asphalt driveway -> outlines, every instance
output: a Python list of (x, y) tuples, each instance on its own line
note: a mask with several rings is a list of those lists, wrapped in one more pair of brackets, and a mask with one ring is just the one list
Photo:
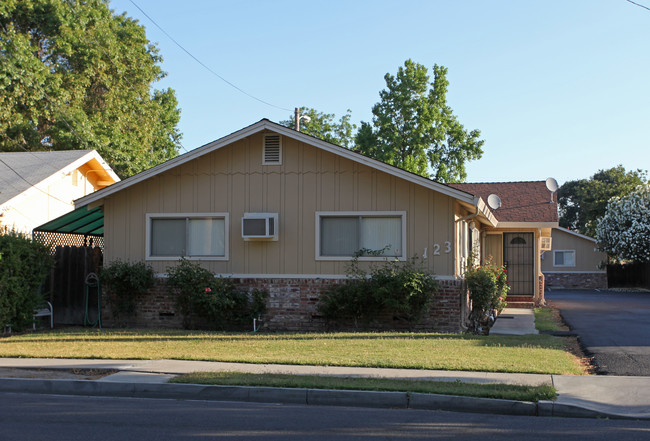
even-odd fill
[(625, 292), (578, 290), (558, 290), (545, 293), (546, 299), (559, 309), (565, 321), (575, 333), (579, 335), (581, 342), (593, 357), (599, 374), (613, 375), (650, 376), (650, 292)]

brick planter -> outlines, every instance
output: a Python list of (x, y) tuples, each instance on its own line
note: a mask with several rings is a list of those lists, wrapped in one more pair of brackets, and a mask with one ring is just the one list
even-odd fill
[(546, 286), (551, 289), (556, 288), (589, 289), (607, 289), (607, 272), (589, 273), (567, 272), (565, 273), (546, 273)]
[[(307, 279), (287, 278), (241, 278), (232, 280), (244, 291), (256, 289), (268, 290), (267, 311), (263, 316), (263, 329), (270, 331), (295, 331), (356, 330), (352, 324), (342, 326), (328, 323), (318, 314), (317, 308), (320, 292), (336, 284), (341, 283), (341, 279), (331, 279), (311, 278)], [(378, 330), (409, 330), (444, 332), (458, 332), (464, 329), (464, 323), (468, 313), (467, 298), (462, 281), (452, 280), (441, 280), (439, 292), (435, 296), (429, 312), (418, 324), (412, 327), (408, 324), (389, 315), (377, 317), (370, 328)], [(135, 315), (125, 320), (114, 321), (106, 297), (109, 293), (103, 293), (102, 312), (102, 320), (105, 326), (122, 326), (152, 328), (182, 328), (182, 316), (175, 308), (175, 303), (165, 284), (165, 279), (157, 279), (154, 288), (138, 300)]]

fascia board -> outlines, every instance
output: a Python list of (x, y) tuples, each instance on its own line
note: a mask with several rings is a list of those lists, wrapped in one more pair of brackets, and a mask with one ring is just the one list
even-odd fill
[(496, 228), (528, 228), (526, 229), (535, 228), (535, 229), (542, 228), (558, 228), (558, 222), (498, 222)]

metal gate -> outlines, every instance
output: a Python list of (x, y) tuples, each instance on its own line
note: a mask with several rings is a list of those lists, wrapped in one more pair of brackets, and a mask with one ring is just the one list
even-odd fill
[(508, 279), (508, 284), (510, 287), (509, 295), (528, 296), (534, 296), (534, 233), (504, 233), (504, 263), (507, 267)]

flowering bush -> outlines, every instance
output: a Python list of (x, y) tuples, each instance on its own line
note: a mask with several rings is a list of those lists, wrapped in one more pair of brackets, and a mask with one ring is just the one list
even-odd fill
[(596, 236), (602, 250), (621, 260), (628, 260), (640, 262), (650, 261), (650, 184), (639, 185), (632, 193), (624, 197), (616, 197), (609, 200), (605, 215), (599, 220), (596, 230)]
[(254, 290), (250, 292), (240, 292), (232, 279), (216, 277), (208, 270), (185, 259), (181, 259), (179, 265), (167, 269), (168, 273), (167, 283), (175, 293), (177, 306), (183, 316), (183, 324), (185, 328), (197, 327), (194, 319), (198, 317), (208, 322), (210, 327), (222, 329), (230, 327), (238, 327), (263, 314), (266, 308), (266, 300), (268, 293), (262, 290)]
[(490, 257), (484, 264), (479, 266), (471, 267), (465, 272), (465, 278), (469, 292), (472, 305), (472, 310), (470, 314), (470, 329), (476, 333), (488, 333), (491, 326), (496, 318), (496, 313), (500, 313), (506, 307), (506, 299), (509, 288), (507, 284), (507, 273), (505, 267), (495, 265)]

